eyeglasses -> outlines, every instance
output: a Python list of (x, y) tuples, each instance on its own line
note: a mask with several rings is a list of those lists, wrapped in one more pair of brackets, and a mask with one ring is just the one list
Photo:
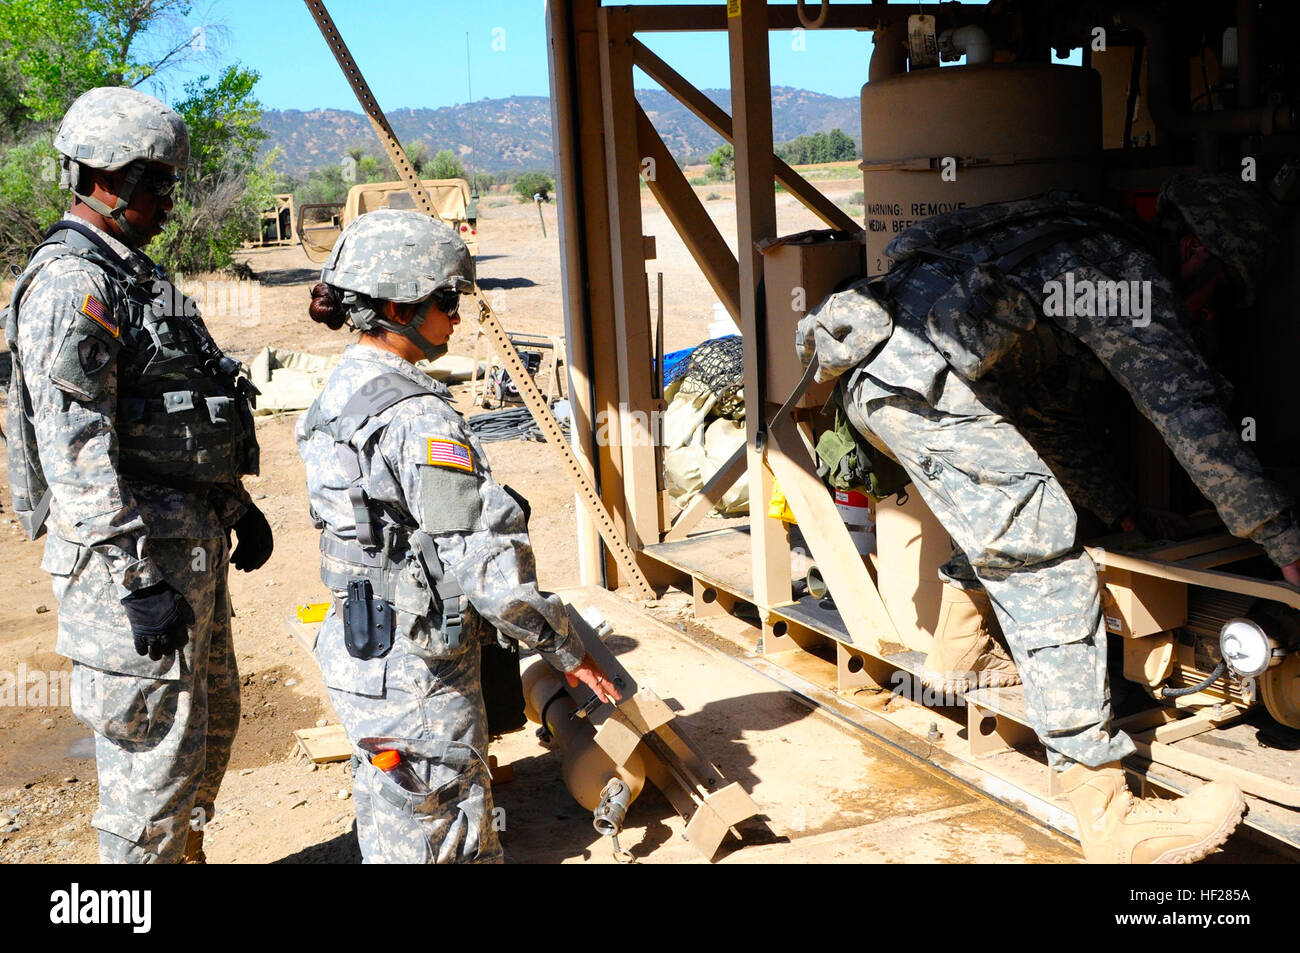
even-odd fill
[(150, 191), (154, 195), (161, 198), (172, 195), (180, 178), (170, 171), (166, 172), (156, 172), (152, 174), (147, 174), (140, 179), (139, 184)]
[(457, 294), (453, 296), (449, 295), (445, 297), (439, 295), (434, 297), (434, 304), (449, 318), (457, 317), (459, 309), (461, 296)]

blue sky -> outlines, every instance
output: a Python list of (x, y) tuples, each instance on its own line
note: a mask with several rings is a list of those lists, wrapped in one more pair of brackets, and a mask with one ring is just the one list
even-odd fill
[[(474, 99), (549, 94), (543, 0), (327, 0), (327, 6), (383, 109), (435, 107), (467, 102), (466, 51), (468, 33)], [(213, 72), (234, 59), (262, 73), (256, 92), (266, 109), (359, 108), (304, 3), (290, 0), (200, 0), (182, 29), (204, 28), (201, 39), (206, 50), (185, 67), (166, 73), (161, 96), (178, 99), (182, 82), (202, 72)], [(806, 49), (797, 51), (790, 33), (771, 34), (772, 82), (840, 96), (856, 96), (865, 78), (872, 44), (868, 33), (809, 30), (803, 37)], [(642, 36), (643, 41), (701, 89), (728, 86), (727, 46), (724, 34), (661, 34)], [(653, 86), (652, 81), (638, 71), (637, 88)], [(715, 3), (719, 0), (674, 0), (678, 2)]]

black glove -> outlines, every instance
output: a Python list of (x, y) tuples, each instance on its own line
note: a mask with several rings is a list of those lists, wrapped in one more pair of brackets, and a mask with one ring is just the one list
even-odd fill
[(231, 563), (238, 570), (248, 572), (258, 569), (266, 563), (273, 551), (273, 538), (271, 528), (262, 512), (254, 505), (250, 503), (244, 514), (233, 526), (238, 539), (238, 544), (231, 557)]
[(183, 596), (166, 582), (161, 582), (129, 594), (122, 602), (132, 629), (135, 649), (142, 656), (146, 655), (156, 661), (186, 645), (188, 641), (187, 623), (193, 623), (193, 614)]

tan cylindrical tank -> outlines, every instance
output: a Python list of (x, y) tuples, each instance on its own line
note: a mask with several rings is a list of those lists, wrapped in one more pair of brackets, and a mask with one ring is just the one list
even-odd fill
[(624, 781), (630, 790), (629, 804), (634, 801), (645, 785), (646, 770), (638, 747), (624, 765), (617, 766), (594, 741), (595, 729), (587, 718), (570, 718), (576, 707), (563, 685), (563, 677), (539, 658), (525, 669), (522, 674), (526, 718), (540, 725), (545, 710), (545, 727), (563, 753), (562, 773), (566, 786), (575, 799), (587, 810), (594, 811), (600, 802), (602, 789), (609, 780), (616, 777)]
[(956, 208), (1010, 200), (1061, 187), (1094, 195), (1100, 188), (1101, 122), (1100, 80), (1094, 70), (1070, 66), (1018, 63), (917, 70), (864, 84), (861, 99), (867, 272), (878, 275), (889, 269), (884, 247), (912, 223)]

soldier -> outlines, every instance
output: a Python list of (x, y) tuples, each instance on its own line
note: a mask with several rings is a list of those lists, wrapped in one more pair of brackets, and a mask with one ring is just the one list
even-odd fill
[[(805, 362), (817, 355), (820, 379), (839, 378), (846, 411), (855, 428), (896, 457), (953, 540), (958, 556), (943, 569), (950, 580), (987, 592), (1025, 686), (1028, 714), (1074, 807), (1085, 857), (1092, 862), (1194, 862), (1227, 839), (1245, 808), (1240, 792), (1232, 784), (1209, 783), (1176, 802), (1131, 798), (1119, 762), (1135, 749), (1125, 734), (1111, 730), (1106, 644), (1096, 568), (1076, 539), (1076, 504), (1096, 511), (1105, 521), (1133, 529), (1143, 517), (1086, 431), (1087, 416), (1069, 382), (1103, 370), (1122, 385), (1235, 535), (1258, 542), (1292, 583), (1300, 582), (1300, 538), (1289, 495), (1264, 477), (1259, 462), (1223, 413), (1226, 384), (1204, 361), (1179, 321), (1180, 299), (1147, 246), (1147, 236), (1105, 209), (1053, 195), (950, 212), (916, 224), (893, 242), (891, 272), (831, 296), (799, 324), (798, 346)], [(1238, 183), (1173, 181), (1161, 195), (1164, 210), (1221, 208), (1210, 224), (1194, 215), (1182, 222), (1202, 236), (1195, 254), (1244, 298), (1268, 257), (1249, 253), (1262, 203)], [(1098, 292), (1120, 289), (1108, 282), (1126, 282), (1126, 307), (1098, 306)], [(926, 667), (942, 669), (948, 659), (973, 656), (939, 643)], [(1182, 285), (1204, 301), (1202, 268), (1193, 267)], [(1192, 201), (1197, 192), (1219, 195), (1215, 201)], [(989, 665), (998, 668), (997, 650), (988, 647)]]
[[(188, 130), (180, 116), (161, 102), (130, 88), (90, 89), (72, 104), (53, 139), (74, 198), (69, 214), (51, 228), (16, 283), (5, 329), (14, 364), (8, 404), (10, 483), (16, 510), (33, 539), (49, 528), (42, 567), (50, 572), (59, 606), (57, 652), (73, 661), (72, 708), (94, 732), (100, 796), (94, 819), (101, 862), (202, 862), (202, 825), (211, 818), (239, 718), (238, 679), (231, 642), (228, 562), (247, 572), (262, 566), (272, 551), (271, 528), (241, 485), (241, 474), (256, 473), (258, 451), (245, 386), (235, 378), (240, 366), (217, 349), (191, 300), (180, 293), (141, 249), (163, 230), (177, 176), (189, 160)], [(231, 528), (239, 540), (233, 558), (228, 554)]]
[(312, 519), (321, 533), (322, 578), (335, 598), (314, 649), (329, 695), (354, 747), (354, 792), (360, 845), (366, 862), (498, 862), (503, 858), (493, 822), (479, 644), (487, 625), (538, 651), (576, 686), (580, 679), (605, 701), (620, 697), (609, 680), (570, 631), (561, 599), (538, 591), (524, 513), (514, 497), (493, 480), (481, 447), (451, 403), (450, 391), (414, 365), (443, 355), (456, 323), (460, 296), (473, 290), (473, 260), (455, 232), (418, 211), (378, 210), (359, 217), (341, 234), (312, 292), (311, 317), (337, 330), (347, 323), (362, 332), (296, 429), (298, 446), (306, 467)]

